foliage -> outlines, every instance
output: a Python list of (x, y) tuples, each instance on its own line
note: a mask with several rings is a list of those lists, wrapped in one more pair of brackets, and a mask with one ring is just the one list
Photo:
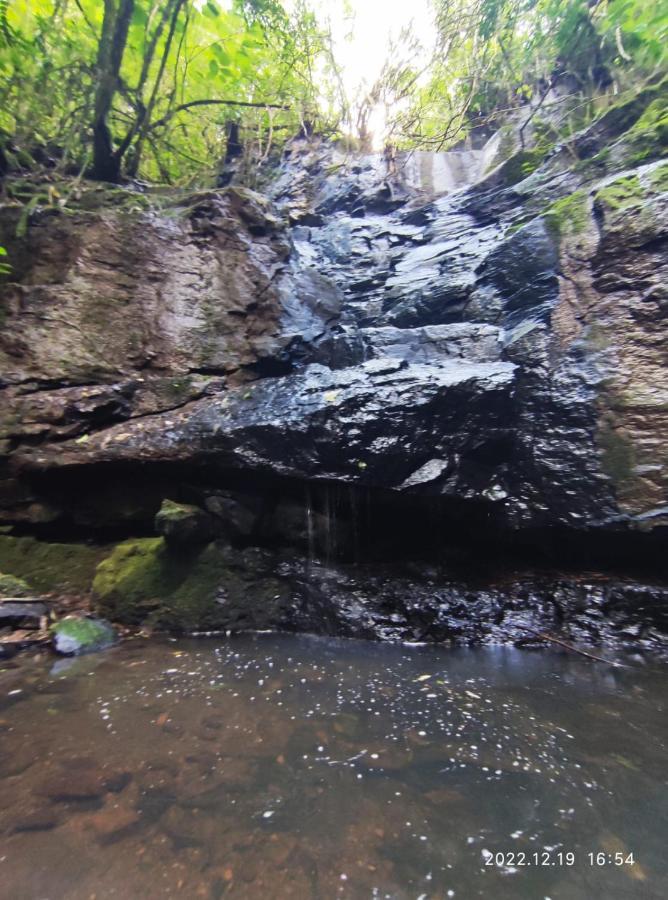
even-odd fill
[[(76, 171), (92, 166), (95, 175), (116, 181), (124, 174), (175, 183), (216, 165), (225, 151), (226, 138), (233, 123), (260, 160), (266, 158), (277, 141), (297, 132), (307, 118), (313, 120), (317, 106), (313, 75), (314, 59), (325, 51), (325, 39), (308, 9), (298, 2), (289, 16), (277, 0), (235, 0), (231, 9), (224, 9), (214, 0), (49, 0), (2, 0), (0, 7), (0, 146), (16, 169), (33, 161)], [(108, 167), (101, 164), (106, 151)]]
[(586, 123), (610, 102), (638, 90), (665, 69), (668, 40), (668, 8), (641, 0), (432, 0), (437, 36), (434, 57), (428, 58), (407, 27), (389, 51), (388, 60), (372, 89), (354, 98), (346, 97), (329, 30), (317, 15), (319, 0), (0, 0), (0, 175), (45, 166), (79, 178), (87, 174), (107, 182), (136, 178), (173, 184), (205, 179), (219, 171), (221, 161), (234, 164), (250, 182), (286, 139), (300, 132), (334, 134), (346, 127), (367, 147), (377, 111), (382, 106), (391, 143), (440, 149), (453, 145), (477, 125), (496, 126), (511, 114), (523, 115), (522, 144), (527, 130), (535, 149), (554, 144)]
[(668, 10), (665, 4), (650, 4), (642, 0), (434, 0), (439, 37), (429, 79), (416, 93), (409, 110), (401, 115), (398, 127), (406, 142), (441, 148), (461, 139), (475, 125), (489, 124), (507, 116), (510, 111), (527, 108), (532, 119), (548, 97), (580, 95), (580, 104), (564, 103), (564, 114), (550, 125), (553, 139), (580, 127), (599, 111), (601, 93), (614, 96), (637, 87), (665, 69), (668, 40)]

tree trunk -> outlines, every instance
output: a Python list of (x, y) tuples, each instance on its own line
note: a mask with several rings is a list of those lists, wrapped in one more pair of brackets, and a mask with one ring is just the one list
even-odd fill
[(97, 82), (95, 94), (93, 130), (93, 160), (92, 177), (103, 181), (116, 182), (120, 180), (122, 155), (114, 151), (112, 135), (107, 121), (118, 85), (119, 75), (135, 0), (120, 0), (117, 8), (116, 0), (104, 0), (104, 14), (102, 31), (98, 47), (97, 66)]
[(130, 173), (133, 177), (137, 174), (141, 160), (145, 141), (149, 132), (153, 112), (171, 48), (179, 16), (186, 0), (175, 0), (171, 16), (170, 26), (159, 66), (148, 103), (144, 111), (139, 126), (137, 138), (134, 149)]

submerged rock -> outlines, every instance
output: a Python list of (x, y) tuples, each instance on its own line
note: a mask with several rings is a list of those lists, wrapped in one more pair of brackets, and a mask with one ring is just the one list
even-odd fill
[(54, 624), (51, 628), (53, 646), (56, 652), (68, 656), (75, 656), (105, 649), (113, 645), (118, 638), (116, 631), (109, 623), (104, 620), (74, 616), (69, 616)]

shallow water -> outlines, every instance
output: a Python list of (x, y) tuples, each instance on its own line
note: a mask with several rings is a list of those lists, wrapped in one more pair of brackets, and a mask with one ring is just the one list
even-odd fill
[[(13, 900), (190, 897), (287, 898), (530, 898), (560, 900), (668, 897), (668, 794), (666, 779), (665, 665), (630, 660), (628, 668), (613, 669), (572, 655), (501, 648), (467, 649), (411, 648), (295, 636), (255, 635), (222, 641), (130, 642), (109, 652), (71, 661), (23, 657), (0, 669), (0, 897)], [(592, 866), (589, 852), (612, 862)], [(499, 865), (485, 865), (490, 854), (498, 854)]]

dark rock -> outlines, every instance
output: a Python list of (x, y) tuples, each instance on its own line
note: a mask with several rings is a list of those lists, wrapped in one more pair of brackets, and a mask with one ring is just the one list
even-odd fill
[(25, 600), (0, 599), (0, 623), (4, 619), (34, 619), (39, 620), (48, 614), (48, 608), (42, 601), (23, 599)]
[[(235, 631), (279, 629), (386, 640), (469, 643), (518, 641), (542, 631), (557, 631), (566, 638), (613, 645), (637, 639), (632, 629), (639, 625), (654, 634), (648, 645), (660, 649), (668, 642), (668, 588), (662, 583), (630, 583), (601, 575), (589, 581), (551, 573), (504, 577), (493, 569), (476, 581), (442, 567), (428, 568), (397, 563), (325, 564), (296, 556), (293, 550), (277, 552), (255, 549), (237, 550), (218, 542), (187, 563), (186, 581), (171, 569), (170, 557), (155, 553), (146, 557), (134, 581), (122, 558), (104, 571), (98, 585), (99, 602), (113, 615), (135, 621), (142, 616), (143, 602), (156, 592), (161, 596), (160, 606), (151, 613), (153, 621), (178, 630), (224, 630)], [(197, 736), (213, 742), (224, 720), (214, 715), (203, 722)], [(440, 461), (434, 461), (434, 477), (440, 477)]]
[(169, 545), (177, 546), (204, 544), (211, 540), (215, 534), (215, 525), (211, 517), (204, 511), (196, 506), (177, 503), (169, 500), (164, 500), (155, 519), (155, 526), (158, 533), (163, 535)]
[[(611, 565), (624, 545), (631, 561), (651, 559), (668, 525), (668, 495), (665, 315), (668, 212), (666, 165), (647, 121), (666, 88), (663, 83), (608, 111), (564, 148), (486, 150), (402, 157), (394, 173), (380, 154), (351, 156), (319, 139), (295, 139), (265, 187), (270, 199), (238, 187), (177, 198), (164, 214), (122, 209), (51, 216), (17, 239), (10, 209), (0, 235), (13, 260), (15, 283), (3, 286), (8, 315), (0, 332), (5, 466), (0, 473), (0, 516), (51, 534), (61, 527), (146, 535), (161, 500), (170, 495), (188, 504), (159, 512), (158, 529), (180, 552), (168, 552), (164, 539), (125, 540), (100, 564), (94, 584), (104, 614), (184, 630), (288, 627), (401, 639), (517, 640), (528, 627), (556, 627), (561, 616), (589, 638), (644, 641), (649, 632), (663, 633), (662, 586), (653, 601), (647, 578), (637, 576), (638, 602), (612, 580), (588, 594), (572, 579), (550, 587), (534, 577), (484, 589), (441, 570), (434, 584), (399, 572), (324, 570), (291, 557), (286, 547), (328, 559), (429, 557), (439, 569), (457, 534), (479, 548), (532, 540), (560, 563), (571, 547), (600, 549)], [(65, 326), (44, 325), (55, 307)]]
[(90, 804), (91, 803), (100, 804), (104, 791), (100, 771), (93, 769), (89, 770), (85, 769), (77, 772), (55, 772), (35, 787), (34, 793), (53, 802)]
[(14, 823), (12, 833), (38, 832), (49, 831), (57, 827), (60, 823), (60, 818), (52, 809), (40, 809), (28, 814), (19, 816)]
[(217, 530), (222, 534), (229, 537), (246, 538), (252, 534), (262, 510), (262, 506), (256, 497), (229, 492), (216, 491), (207, 495), (205, 503), (206, 508), (217, 520)]

